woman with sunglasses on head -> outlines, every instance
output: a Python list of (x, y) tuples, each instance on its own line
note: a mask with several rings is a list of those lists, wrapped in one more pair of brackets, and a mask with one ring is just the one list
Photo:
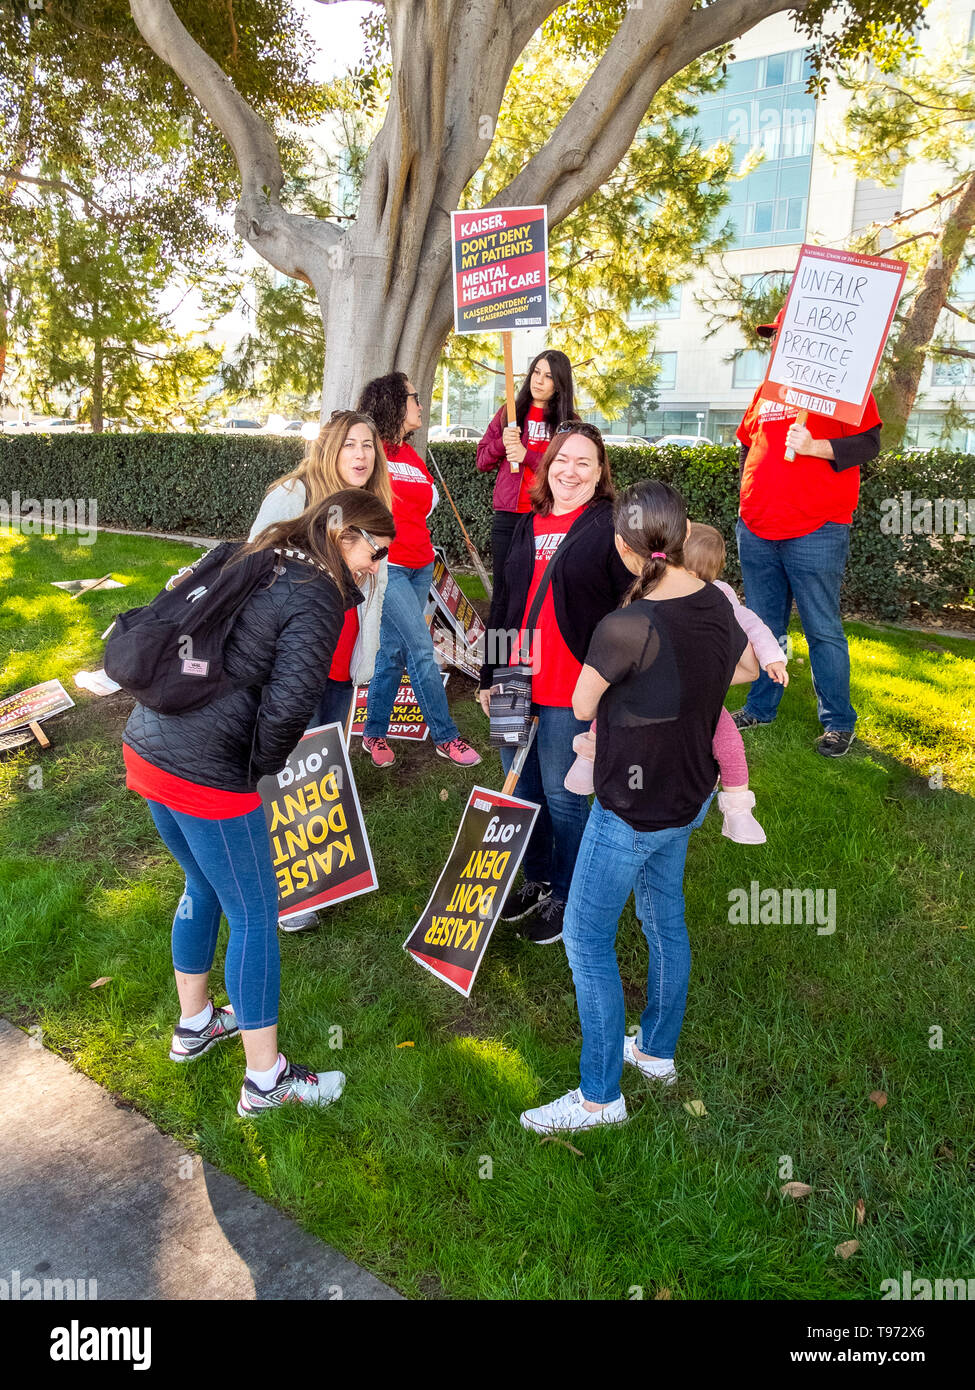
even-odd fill
[(495, 577), (502, 572), (513, 532), (519, 516), (532, 511), (531, 491), (537, 469), (559, 422), (578, 419), (574, 407), (574, 387), (571, 364), (565, 352), (548, 350), (535, 356), (515, 401), (516, 426), (507, 425), (507, 405), (501, 407), (491, 421), (477, 448), (476, 465), (481, 472), (499, 471), (493, 492), (492, 565)]
[(410, 437), (423, 423), (418, 393), (405, 373), (393, 372), (369, 382), (363, 389), (357, 408), (375, 419), (388, 462), (397, 534), (389, 553), (388, 583), (383, 608), (379, 652), (369, 690), (367, 717), (362, 744), (378, 768), (392, 765), (395, 756), (386, 738), (389, 719), (405, 666), (416, 697), (431, 732), (437, 754), (458, 765), (475, 766), (482, 759), (460, 735), (449, 710), (429, 631), (423, 613), (432, 579), (434, 552), (427, 521), (437, 501), (437, 489), (419, 454), (410, 446)]
[[(393, 517), (379, 499), (360, 489), (341, 491), (304, 510), (298, 518), (271, 525), (227, 562), (247, 565), (256, 584), (242, 603), (223, 649), (224, 670), (236, 688), (193, 711), (166, 716), (137, 703), (125, 729), (123, 749), (128, 787), (145, 797), (161, 839), (185, 873), (186, 885), (172, 927), (172, 956), (181, 1011), (169, 1053), (173, 1062), (191, 1062), (240, 1031), (247, 1065), (237, 1113), (247, 1117), (290, 1102), (325, 1106), (340, 1096), (345, 1079), (341, 1072), (318, 1073), (287, 1061), (278, 1051), (277, 1029), (281, 971), (277, 935), (278, 893), (268, 829), (257, 785), (262, 777), (280, 772), (316, 707), (347, 606), (361, 598), (355, 579), (379, 568), (366, 535), (387, 541), (394, 535)], [(214, 1008), (207, 984), (216, 949), (221, 913), (226, 915), (230, 932), (223, 975), (231, 1007)]]
[[(684, 914), (683, 877), (689, 839), (703, 821), (715, 792), (718, 772), (711, 745), (729, 685), (754, 681), (760, 669), (747, 637), (721, 592), (687, 572), (683, 548), (690, 529), (684, 499), (665, 483), (645, 480), (628, 489), (615, 504), (615, 546), (633, 581), (622, 606), (598, 624), (573, 694), (573, 710), (581, 721), (596, 717), (595, 798), (575, 867), (565, 916), (564, 943), (574, 979), (583, 1037), (579, 1087), (556, 1100), (521, 1114), (522, 1126), (536, 1132), (583, 1129), (627, 1120), (620, 1084), (624, 1063), (634, 1066), (651, 1084), (675, 1084), (674, 1054), (684, 1015), (691, 959)], [(623, 989), (615, 949), (619, 918), (631, 893), (649, 948), (647, 1001), (636, 1037), (626, 1036)]]
[[(489, 660), (482, 669), (480, 698), (485, 714), (490, 714), (490, 693), (496, 666), (518, 663), (519, 652), (527, 653), (532, 666), (532, 712), (538, 715), (537, 731), (515, 793), (542, 806), (523, 861), (524, 885), (508, 899), (500, 920), (527, 921), (520, 933), (539, 945), (558, 941), (574, 865), (589, 812), (588, 798), (566, 789), (564, 779), (575, 758), (572, 740), (589, 726), (572, 712), (572, 695), (594, 630), (603, 617), (617, 607), (632, 578), (615, 549), (612, 501), (614, 493), (608, 459), (600, 431), (590, 425), (569, 420), (562, 422), (540, 462), (532, 492), (533, 511), (518, 519), (503, 572), (497, 574), (488, 627), (489, 636), (518, 631), (518, 652), (487, 651)], [(536, 593), (550, 563), (552, 569), (533, 633), (524, 633)], [(515, 750), (501, 749), (504, 771), (510, 769)]]
[[(376, 425), (367, 414), (337, 409), (309, 447), (299, 466), (270, 485), (247, 539), (252, 542), (270, 524), (294, 518), (329, 495), (347, 488), (362, 488), (391, 510), (392, 498), (386, 458)], [(381, 562), (368, 581), (363, 602), (347, 611), (322, 695), (310, 721), (310, 727), (336, 722), (346, 726), (355, 686), (367, 684), (372, 677), (380, 641), (381, 614), (387, 582), (387, 565)], [(384, 562), (387, 551), (377, 543), (373, 558)]]

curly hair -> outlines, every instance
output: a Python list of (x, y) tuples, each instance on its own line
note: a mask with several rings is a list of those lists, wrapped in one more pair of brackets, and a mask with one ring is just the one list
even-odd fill
[(395, 448), (405, 439), (410, 438), (401, 434), (406, 416), (409, 396), (407, 389), (409, 379), (404, 372), (395, 371), (369, 381), (362, 390), (356, 409), (372, 417), (385, 446)]

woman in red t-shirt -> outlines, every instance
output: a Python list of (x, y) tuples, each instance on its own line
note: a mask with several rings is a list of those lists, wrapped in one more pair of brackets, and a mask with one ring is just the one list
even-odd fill
[[(542, 806), (524, 857), (524, 885), (507, 901), (500, 920), (516, 922), (533, 914), (520, 933), (539, 945), (558, 941), (573, 868), (589, 813), (588, 799), (565, 788), (564, 778), (574, 760), (573, 739), (588, 726), (573, 715), (572, 696), (594, 630), (603, 617), (616, 608), (632, 580), (615, 547), (612, 504), (614, 494), (607, 453), (599, 430), (586, 423), (567, 422), (557, 431), (541, 461), (532, 493), (533, 512), (518, 519), (503, 574), (497, 578), (488, 626), (489, 634), (520, 630), (521, 651), (526, 647), (524, 628), (547, 565), (554, 566), (528, 645), (532, 667), (532, 712), (538, 715), (537, 732), (518, 782), (515, 794)], [(495, 664), (505, 664), (505, 654), (493, 650), (481, 673), (481, 704), (487, 714)], [(513, 760), (514, 750), (501, 750), (506, 772)]]
[(531, 493), (536, 471), (559, 422), (577, 418), (574, 408), (574, 386), (571, 364), (565, 353), (548, 349), (534, 359), (516, 398), (515, 407), (517, 426), (507, 426), (507, 406), (502, 406), (493, 418), (477, 448), (476, 465), (481, 472), (499, 471), (493, 493), (492, 564), (495, 577), (502, 572), (513, 532), (519, 516), (531, 510)]
[(427, 519), (438, 499), (435, 485), (422, 459), (408, 441), (423, 422), (418, 392), (404, 373), (396, 371), (366, 384), (356, 408), (373, 419), (382, 438), (389, 468), (396, 539), (389, 552), (388, 579), (380, 630), (380, 648), (369, 690), (367, 720), (363, 732), (363, 747), (378, 768), (391, 765), (395, 757), (385, 736), (404, 667), (433, 739), (437, 754), (461, 766), (474, 766), (482, 760), (473, 748), (462, 739), (449, 711), (440, 672), (423, 610), (429, 595), (434, 555)]

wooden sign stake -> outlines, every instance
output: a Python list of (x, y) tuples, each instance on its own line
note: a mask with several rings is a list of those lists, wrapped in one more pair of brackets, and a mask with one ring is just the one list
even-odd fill
[(40, 746), (46, 748), (50, 746), (50, 742), (44, 733), (40, 724), (36, 721), (30, 721), (29, 726)]
[[(800, 409), (797, 413), (795, 424), (805, 425), (808, 417), (808, 411), (804, 409)], [(786, 461), (794, 461), (796, 455), (794, 449), (790, 447), (785, 450), (784, 457)]]
[(534, 716), (532, 720), (529, 736), (528, 743), (519, 748), (511, 768), (504, 781), (502, 791), (504, 795), (513, 796), (519, 778), (537, 731), (538, 717)]
[[(507, 422), (509, 427), (517, 427), (512, 350), (512, 336), (510, 331), (503, 331), (502, 338), (504, 361), (507, 415)], [(509, 461), (511, 473), (517, 473), (521, 470), (518, 463)]]

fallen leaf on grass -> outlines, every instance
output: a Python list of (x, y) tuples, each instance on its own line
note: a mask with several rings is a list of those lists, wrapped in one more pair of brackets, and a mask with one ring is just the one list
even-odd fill
[(412, 1041), (405, 1041), (396, 1045), (397, 1048), (415, 1047), (415, 1043)]
[(92, 982), (89, 987), (93, 989), (97, 988), (111, 981), (112, 977), (100, 977)]
[(813, 1190), (810, 1185), (796, 1181), (790, 1181), (781, 1186), (780, 1191), (783, 1195), (787, 1195), (795, 1199), (799, 1199), (809, 1195)]
[(834, 1254), (845, 1260), (851, 1257), (860, 1247), (859, 1241), (855, 1240), (848, 1240), (838, 1245), (835, 1249)]
[(696, 1117), (708, 1116), (708, 1113), (702, 1101), (695, 1099), (690, 1101), (684, 1102), (683, 1108), (690, 1114)]
[(669, 1288), (662, 1288), (658, 1293), (654, 1295), (654, 1301), (668, 1300), (666, 1301), (672, 1300), (672, 1295)]
[(584, 1156), (582, 1152), (566, 1141), (553, 1136), (546, 1136), (539, 1141), (544, 1144), (545, 1143), (553, 1142), (565, 1147), (578, 1156)]
[(863, 1226), (865, 1219), (865, 1203), (862, 1198), (857, 1200), (855, 1205), (856, 1223), (859, 1226)]
[(883, 1108), (887, 1103), (887, 1096), (885, 1092), (881, 1091), (874, 1091), (870, 1093), (869, 1098), (879, 1108)]
[(447, 789), (441, 789), (439, 793), (439, 799), (443, 802), (448, 800), (449, 793)]
[(956, 1156), (953, 1149), (948, 1143), (940, 1143), (935, 1152), (935, 1157), (952, 1159)]

